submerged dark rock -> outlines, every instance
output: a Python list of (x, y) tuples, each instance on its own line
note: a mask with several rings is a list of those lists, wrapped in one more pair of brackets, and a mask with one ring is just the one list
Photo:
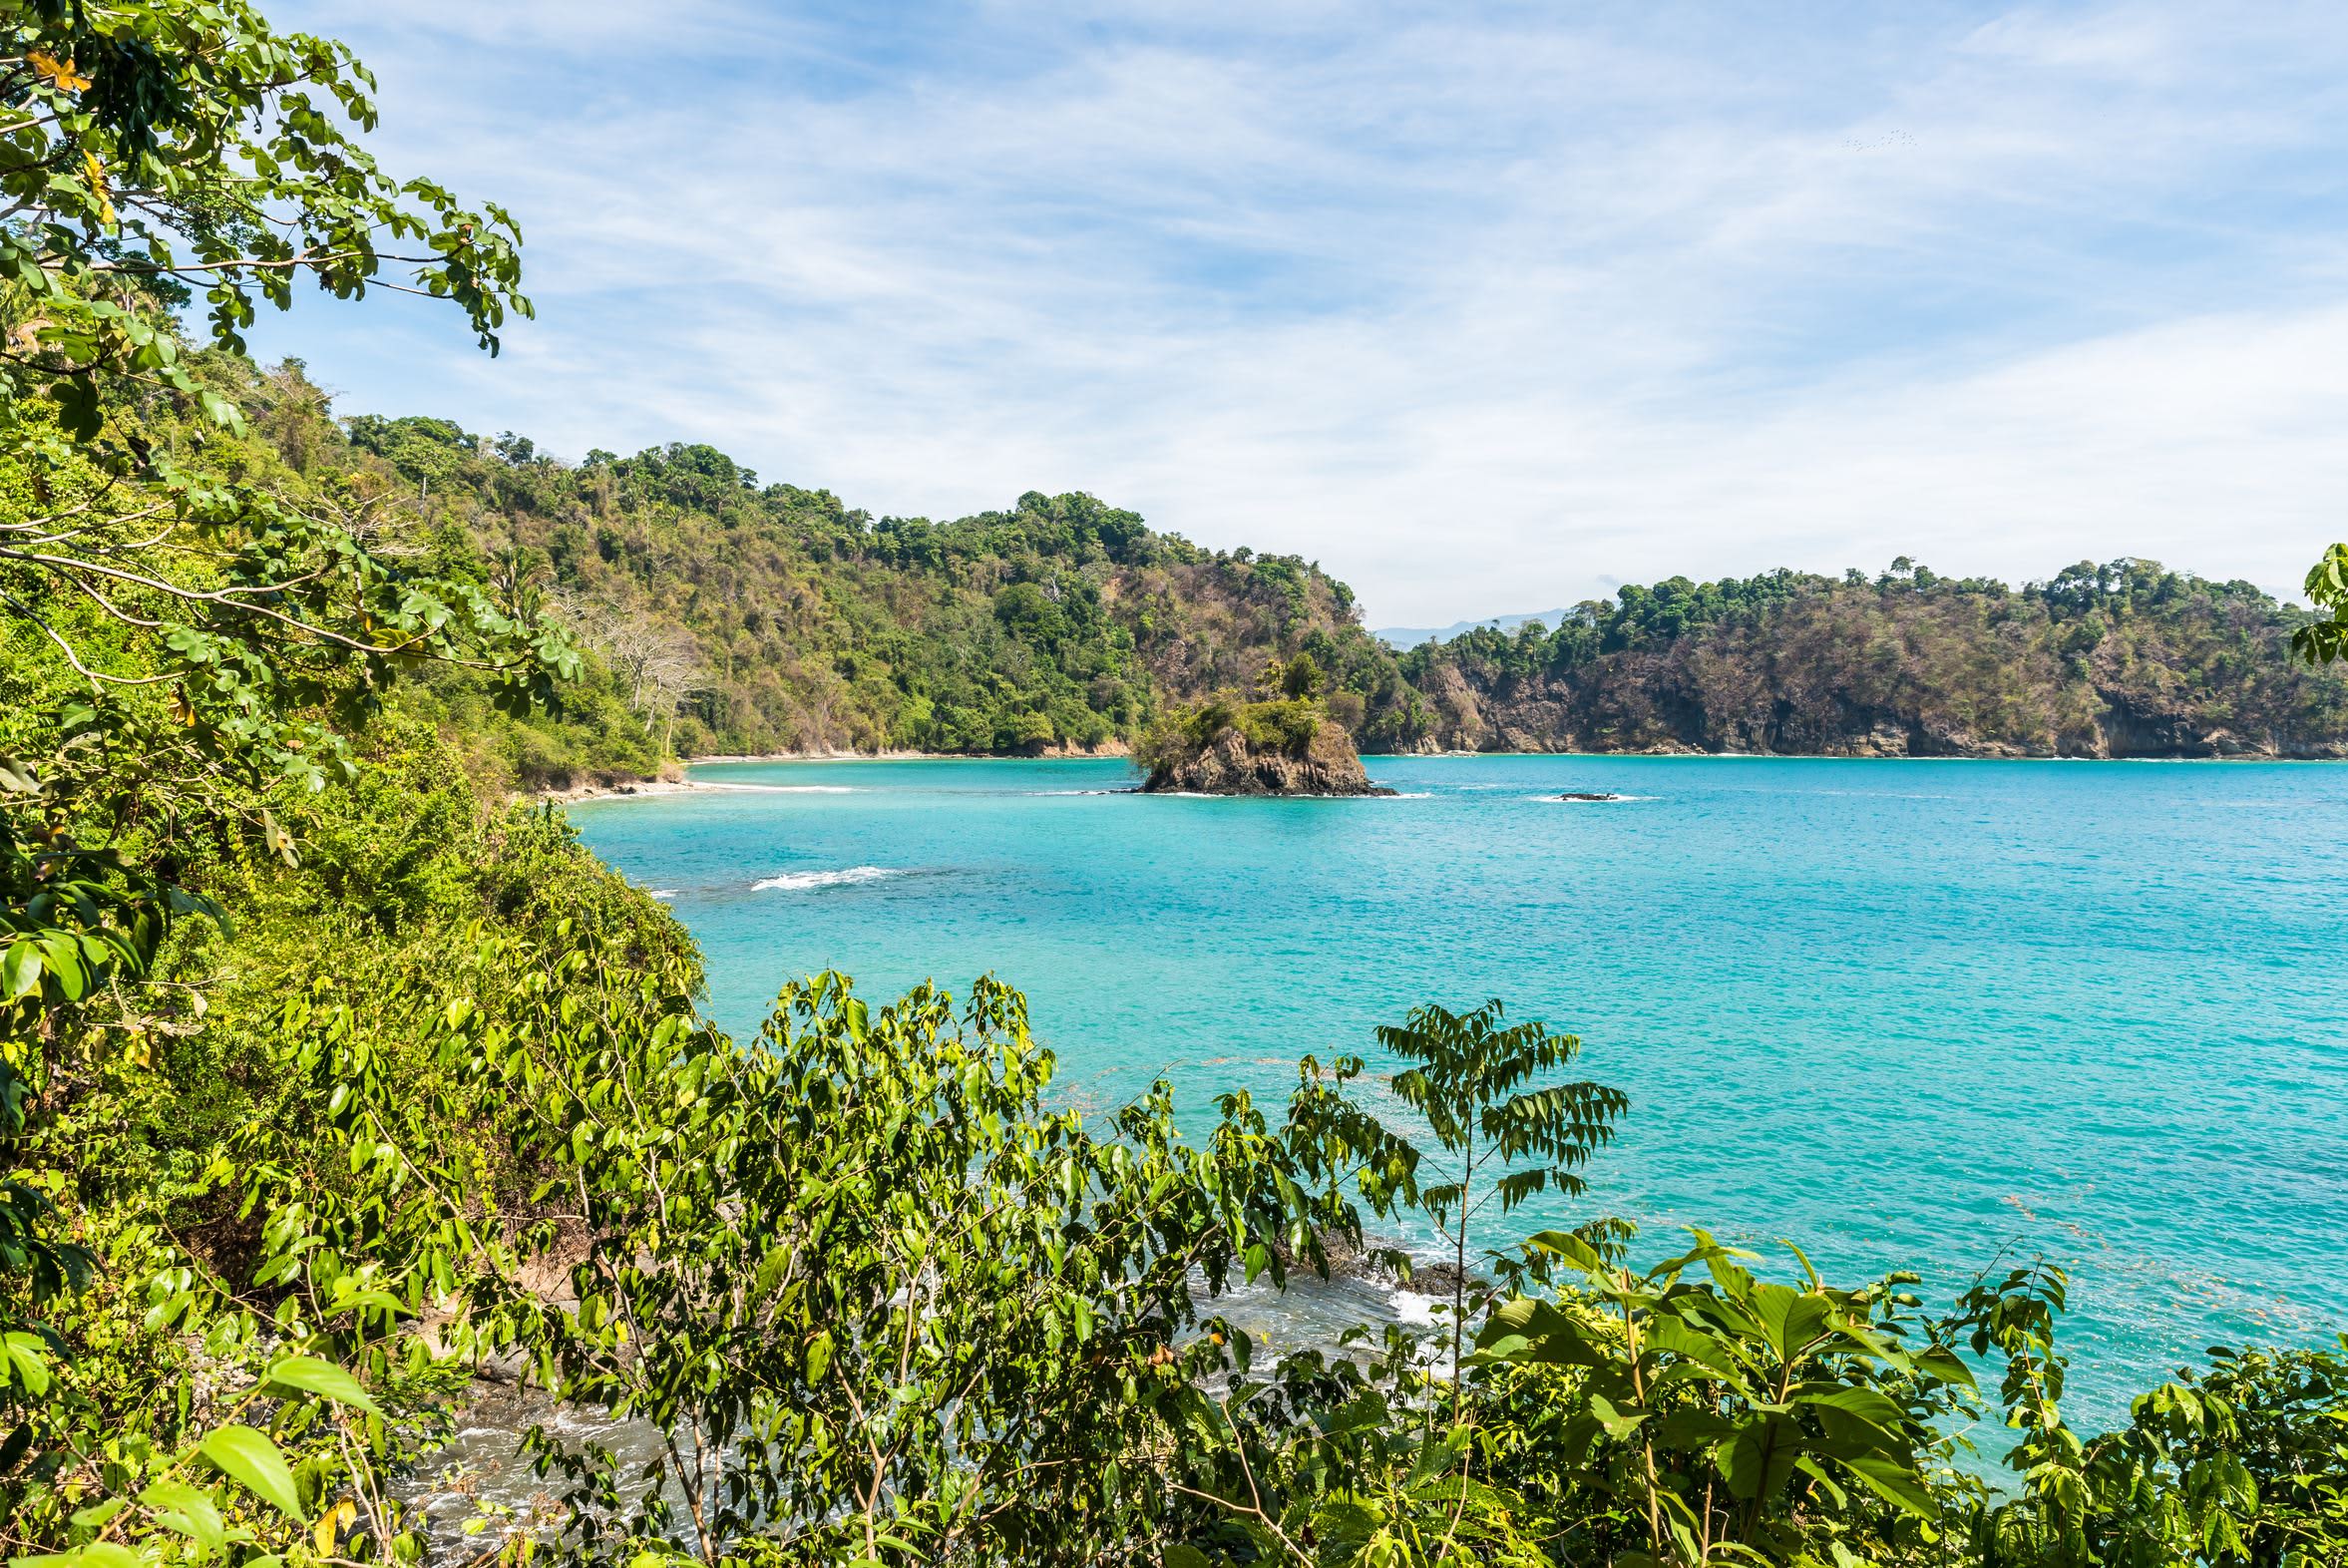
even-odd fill
[[(1323, 1262), (1330, 1280), (1375, 1280), (1387, 1277), (1383, 1248), (1377, 1244), (1358, 1248), (1343, 1235), (1333, 1231), (1319, 1234)], [(1274, 1243), (1273, 1249), (1285, 1267), (1294, 1272), (1319, 1273), (1310, 1261), (1283, 1241)]]
[(1613, 802), (1623, 800), (1623, 796), (1609, 792), (1567, 791), (1556, 797), (1559, 801), (1574, 802)]
[(1455, 1296), (1463, 1282), (1470, 1293), (1487, 1289), (1490, 1282), (1471, 1275), (1464, 1275), (1458, 1266), (1451, 1262), (1436, 1262), (1414, 1267), (1408, 1281), (1402, 1282), (1400, 1288), (1413, 1294), (1440, 1299)]

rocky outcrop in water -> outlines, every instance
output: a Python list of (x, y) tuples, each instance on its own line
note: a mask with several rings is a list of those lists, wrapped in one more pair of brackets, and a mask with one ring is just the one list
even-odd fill
[(1323, 715), (1301, 745), (1252, 737), (1236, 723), (1218, 728), (1202, 741), (1155, 757), (1142, 791), (1244, 796), (1390, 796), (1396, 792), (1370, 781), (1345, 728)]
[(1149, 774), (1142, 791), (1244, 796), (1370, 796), (1396, 793), (1369, 780), (1350, 732), (1333, 715), (1324, 695), (1326, 676), (1312, 656), (1303, 654), (1268, 665), (1250, 695), (1226, 689), (1169, 717), (1150, 733), (1136, 754)]

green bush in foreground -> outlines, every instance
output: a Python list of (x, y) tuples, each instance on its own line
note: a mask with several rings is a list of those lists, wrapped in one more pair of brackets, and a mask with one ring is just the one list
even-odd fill
[[(790, 988), (757, 1044), (736, 1046), (692, 1011), (693, 963), (656, 908), (599, 894), (591, 863), (555, 841), (571, 885), (527, 896), (494, 924), (464, 918), (466, 897), (401, 921), (342, 965), (309, 954), (306, 983), (221, 1008), (252, 1066), (140, 1071), (54, 1110), (20, 1165), (60, 1184), (72, 1230), (99, 1256), (96, 1284), (37, 1309), (66, 1351), (10, 1415), (21, 1435), (1, 1486), (15, 1547), (89, 1562), (411, 1559), (422, 1551), (384, 1477), (426, 1450), (477, 1358), (509, 1359), (563, 1398), (651, 1425), (662, 1439), (648, 1468), (622, 1471), (601, 1444), (532, 1437), (560, 1505), (537, 1517), (493, 1520), (464, 1550), (579, 1561), (1103, 1563), (2318, 1563), (2343, 1545), (2348, 1360), (2325, 1353), (2235, 1353), (2143, 1398), (2124, 1431), (2078, 1434), (2061, 1419), (2060, 1274), (2027, 1268), (1932, 1313), (1899, 1277), (1838, 1289), (1799, 1262), (1782, 1281), (1713, 1240), (1644, 1271), (1572, 1234), (1544, 1233), (1507, 1260), (1555, 1282), (1492, 1297), (1454, 1384), (1440, 1334), (1319, 1349), (1263, 1365), (1221, 1299), (1233, 1284), (1318, 1267), (1322, 1242), (1419, 1198), (1424, 1160), (1348, 1095), (1361, 1064), (1308, 1065), (1279, 1113), (1232, 1096), (1201, 1140), (1178, 1138), (1167, 1085), (1101, 1120), (1055, 1107), (1016, 993), (981, 981), (964, 1006), (931, 989), (873, 1008), (835, 976)], [(173, 1094), (241, 1094), (244, 1111), (197, 1138), (182, 1189), (133, 1183), (75, 1202), (99, 1128)], [(1993, 1493), (1960, 1466), (1965, 1431), (1986, 1418), (2021, 1428), (2015, 1482)], [(1973, 1355), (2005, 1370), (1995, 1394), (1975, 1388)]]

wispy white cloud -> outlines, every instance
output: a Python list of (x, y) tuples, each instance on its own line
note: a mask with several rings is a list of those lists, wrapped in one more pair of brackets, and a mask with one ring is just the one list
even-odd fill
[(2348, 24), (2315, 7), (2013, 10), (1832, 8), (1746, 22), (1712, 6), (1628, 9), (1569, 24), (1531, 7), (1429, 13), (1317, 6), (893, 9), (889, 35), (852, 16), (743, 4), (675, 4), (647, 31), (641, 6), (417, 4), (396, 22), (338, 0), (316, 0), (286, 20), (349, 38), (383, 75), (386, 155), (507, 202), (523, 220), (540, 314), (492, 365), (423, 311), (307, 309), (256, 336), (262, 350), (305, 352), (353, 408), (433, 410), (572, 452), (693, 438), (878, 511), (953, 516), (1034, 489), (1086, 488), (1205, 542), (1305, 552), (1356, 583), (1376, 620), (1427, 622), (1578, 596), (1615, 581), (1923, 558), (1942, 570), (2034, 577), (2080, 557), (2138, 553), (2282, 588), (2333, 532), (2348, 485)]

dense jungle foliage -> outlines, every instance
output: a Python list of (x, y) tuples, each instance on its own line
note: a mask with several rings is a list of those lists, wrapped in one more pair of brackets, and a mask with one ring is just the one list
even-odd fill
[(2078, 565), (2027, 587), (1945, 578), (1904, 561), (1874, 579), (1784, 573), (1699, 584), (1680, 578), (1579, 606), (1555, 628), (1483, 629), (1396, 655), (1361, 631), (1350, 589), (1298, 558), (1209, 552), (1084, 495), (1023, 495), (1011, 510), (945, 523), (868, 516), (824, 492), (764, 485), (711, 447), (681, 445), (566, 466), (512, 435), (486, 441), (438, 419), (356, 416), (338, 424), (296, 364), (267, 373), (222, 363), (214, 374), (246, 381), (283, 463), (373, 471), (449, 572), (509, 573), (534, 585), (587, 642), (614, 711), (637, 714), (636, 740), (622, 744), (618, 721), (562, 736), (539, 725), (506, 731), (510, 772), (525, 785), (640, 775), (664, 755), (896, 749), (1001, 754), (1099, 750), (1138, 743), (1162, 719), (1244, 685), (1267, 662), (1304, 652), (1328, 674), (1328, 705), (1361, 749), (1691, 750), (1915, 755), (2336, 755), (2348, 748), (2348, 679), (2284, 656), (2308, 616), (2244, 583), (2213, 584), (2137, 560)]
[[(1084, 495), (1023, 495), (1012, 509), (945, 523), (868, 516), (821, 492), (765, 485), (710, 447), (678, 446), (564, 465), (511, 434), (488, 442), (440, 419), (359, 415), (340, 422), (297, 362), (262, 371), (230, 351), (183, 354), (190, 385), (247, 411), (241, 432), (201, 432), (217, 465), (290, 494), (346, 490), (378, 552), (482, 588), (500, 584), (575, 635), (587, 668), (561, 717), (489, 724), (484, 682), (444, 669), (425, 682), (486, 769), (520, 789), (648, 777), (673, 755), (899, 749), (996, 754), (1091, 751), (1138, 744), (1166, 719), (1244, 688), (1267, 663), (1302, 653), (1326, 674), (1328, 708), (1363, 750), (1688, 750), (1912, 755), (2338, 755), (2348, 750), (2348, 677), (2286, 656), (2319, 622), (2244, 583), (2213, 584), (2137, 560), (2080, 565), (2018, 589), (1990, 580), (1950, 580), (1903, 561), (1874, 579), (1778, 573), (1700, 584), (1679, 578), (1577, 607), (1557, 628), (1480, 629), (1395, 655), (1361, 630), (1350, 589), (1298, 558), (1209, 552)], [(141, 445), (175, 451), (196, 439), (182, 411), (149, 405), (131, 416)]]
[(1553, 629), (1533, 621), (1510, 633), (1484, 627), (1404, 654), (1402, 671), (1435, 710), (1432, 734), (1468, 749), (1745, 751), (1807, 754), (2157, 756), (2263, 755), (2334, 756), (2348, 752), (2348, 680), (2288, 657), (2309, 616), (2245, 583), (2214, 584), (2138, 560), (2081, 564), (2019, 590), (1992, 580), (1944, 578), (1903, 559), (1872, 581), (1853, 570), (1840, 580), (1789, 572), (1701, 584), (1679, 578), (1580, 606)]
[[(2348, 1354), (2228, 1350), (2139, 1399), (2125, 1427), (2092, 1434), (2065, 1419), (2059, 1270), (1999, 1264), (1954, 1302), (1925, 1304), (1902, 1275), (1849, 1287), (1693, 1236), (1660, 1246), (1603, 1217), (1472, 1255), (1536, 1191), (1576, 1198), (1629, 1105), (1570, 1072), (1580, 1041), (1486, 1005), (1412, 1010), (1360, 1058), (1302, 1062), (1286, 1105), (1231, 1098), (1180, 1136), (1168, 1085), (1098, 1118), (1062, 1105), (1017, 993), (992, 980), (874, 1005), (837, 975), (789, 985), (757, 1041), (730, 1040), (698, 1012), (699, 956), (671, 917), (583, 852), (558, 813), (495, 803), (541, 747), (657, 758), (668, 718), (520, 546), (498, 551), (367, 442), (334, 439), (305, 382), (243, 366), (236, 331), (302, 280), (343, 298), (394, 285), (444, 299), (485, 341), (527, 303), (504, 214), (381, 173), (351, 130), (373, 123), (366, 76), (338, 45), (274, 31), (241, 0), (2, 0), (0, 517), (0, 1552), (58, 1568), (449, 1562), (1144, 1564), (2320, 1564), (2348, 1550)], [(428, 1539), (403, 1488), (487, 1364), (654, 1438), (648, 1464), (533, 1429), (548, 1505)], [(1417, 1224), (1448, 1238), (1444, 1324), (1264, 1362), (1226, 1308), (1234, 1284), (1285, 1279)], [(995, 527), (1003, 544), (1064, 527), (1127, 578), (1088, 503), (1038, 503)], [(1374, 1069), (1412, 1115), (1389, 1128), (1358, 1092)], [(173, 317), (202, 302), (214, 348), (196, 352)]]
[(1361, 629), (1350, 589), (1299, 558), (1207, 551), (1084, 495), (1022, 495), (1011, 509), (949, 522), (873, 517), (824, 492), (767, 484), (711, 447), (679, 444), (623, 457), (597, 451), (572, 467), (510, 434), (487, 442), (440, 419), (357, 417), (338, 430), (294, 370), (279, 379), (316, 408), (300, 439), (326, 462), (349, 463), (348, 445), (394, 471), (455, 548), (507, 563), (547, 584), (639, 707), (658, 704), (660, 733), (686, 754), (895, 749), (986, 753), (1098, 750), (1130, 743), (1167, 705), (1252, 678), (1269, 658), (1309, 648), (1327, 672), (1346, 721), (1370, 746), (1406, 747), (1422, 733), (1422, 707), (1397, 675), (1392, 655)]
[[(1556, 628), (1482, 629), (1396, 655), (1361, 630), (1351, 590), (1299, 558), (1207, 551), (1084, 496), (1023, 495), (1012, 509), (941, 524), (854, 512), (828, 493), (764, 485), (713, 448), (681, 445), (564, 465), (511, 434), (487, 442), (439, 419), (356, 416), (338, 428), (295, 366), (270, 376), (289, 415), (275, 437), (296, 463), (374, 457), (398, 476), (452, 558), (495, 562), (546, 586), (658, 740), (685, 754), (901, 749), (1000, 754), (1095, 750), (1136, 743), (1162, 718), (1245, 685), (1266, 662), (1304, 652), (1328, 674), (1328, 704), (1362, 750), (1687, 750), (1913, 755), (2337, 755), (2348, 751), (2348, 678), (2286, 657), (2306, 614), (2243, 583), (2213, 584), (2140, 560), (2078, 565), (2027, 587), (1945, 578), (1903, 560), (1875, 579), (1780, 573), (1701, 584), (1678, 578), (1579, 606)], [(543, 741), (518, 762), (527, 783), (625, 774), (640, 758)]]
[(1162, 720), (1245, 686), (1266, 663), (1304, 652), (1327, 674), (1329, 709), (1362, 749), (1688, 750), (1912, 755), (2338, 755), (2348, 750), (2348, 678), (2286, 656), (2311, 619), (2246, 583), (2214, 584), (2138, 560), (2079, 565), (2021, 588), (1899, 562), (1875, 579), (1781, 573), (1699, 584), (1678, 578), (1579, 606), (1555, 628), (1481, 629), (1395, 655), (1361, 630), (1350, 588), (1298, 558), (1207, 551), (1086, 496), (1023, 495), (1012, 509), (945, 523), (869, 516), (825, 493), (766, 484), (711, 447), (679, 445), (565, 465), (511, 434), (487, 441), (442, 420), (359, 415), (339, 422), (297, 363), (264, 372), (216, 353), (195, 361), (194, 372), (252, 410), (257, 457), (294, 475), (367, 474), (385, 527), (449, 576), (520, 582), (580, 636), (593, 672), (592, 717), (470, 729), (500, 750), (490, 761), (523, 788), (649, 775), (669, 755), (896, 749), (1003, 754), (1098, 750), (1139, 743)]

